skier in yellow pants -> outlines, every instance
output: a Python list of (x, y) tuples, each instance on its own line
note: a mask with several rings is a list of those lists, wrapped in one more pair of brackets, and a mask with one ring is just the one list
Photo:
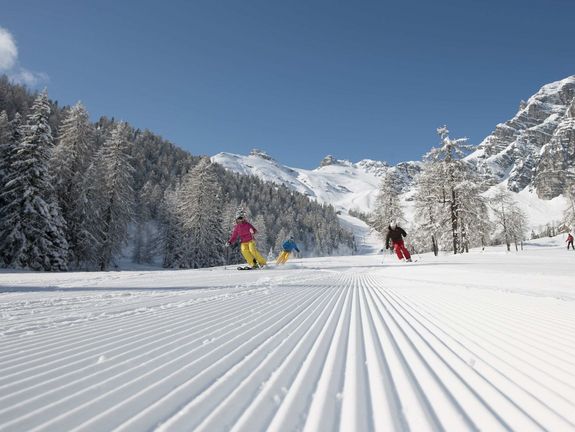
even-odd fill
[(260, 267), (266, 266), (266, 261), (259, 252), (256, 247), (255, 241), (252, 240), (248, 242), (242, 242), (240, 246), (240, 250), (242, 255), (248, 264), (251, 266), (255, 265), (256, 261)]
[(277, 264), (284, 264), (287, 260), (289, 257), (290, 253), (294, 250), (295, 250), (299, 253), (300, 251), (297, 246), (292, 235), (287, 240), (283, 242), (282, 247), (282, 251), (278, 257), (276, 261)]
[(239, 211), (236, 215), (236, 224), (229, 240), (225, 246), (229, 246), (237, 241), (238, 236), (241, 243), (240, 250), (249, 267), (253, 269), (264, 266), (266, 265), (266, 261), (257, 250), (253, 235), (258, 231), (245, 219), (243, 212)]

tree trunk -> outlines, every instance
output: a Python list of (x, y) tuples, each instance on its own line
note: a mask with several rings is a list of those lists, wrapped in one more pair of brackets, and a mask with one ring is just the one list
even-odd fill
[(458, 238), (458, 228), (457, 211), (456, 194), (454, 189), (452, 189), (452, 199), (450, 204), (451, 216), (452, 228), (453, 242), (453, 246), (454, 254), (457, 254), (458, 247), (459, 243)]

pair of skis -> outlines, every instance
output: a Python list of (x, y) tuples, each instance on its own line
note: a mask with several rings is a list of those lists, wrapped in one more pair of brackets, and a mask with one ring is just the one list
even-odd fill
[[(259, 270), (265, 268), (265, 267), (258, 266), (260, 265), (253, 267), (249, 266), (245, 265), (247, 266), (241, 266), (237, 267), (237, 270)], [(267, 265), (266, 266), (267, 268)]]

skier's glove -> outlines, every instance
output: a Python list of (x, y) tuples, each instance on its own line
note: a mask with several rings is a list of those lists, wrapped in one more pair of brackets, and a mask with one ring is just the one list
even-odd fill
[(387, 243), (386, 245), (386, 249), (389, 249), (389, 245)]

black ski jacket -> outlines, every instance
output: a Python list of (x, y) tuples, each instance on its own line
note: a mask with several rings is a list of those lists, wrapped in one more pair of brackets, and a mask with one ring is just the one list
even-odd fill
[(388, 230), (388, 232), (386, 236), (386, 248), (389, 248), (390, 244), (389, 246), (390, 241), (395, 242), (402, 240), (402, 238), (407, 236), (406, 232), (400, 227), (398, 226), (397, 225), (395, 229), (392, 229), (389, 225)]

